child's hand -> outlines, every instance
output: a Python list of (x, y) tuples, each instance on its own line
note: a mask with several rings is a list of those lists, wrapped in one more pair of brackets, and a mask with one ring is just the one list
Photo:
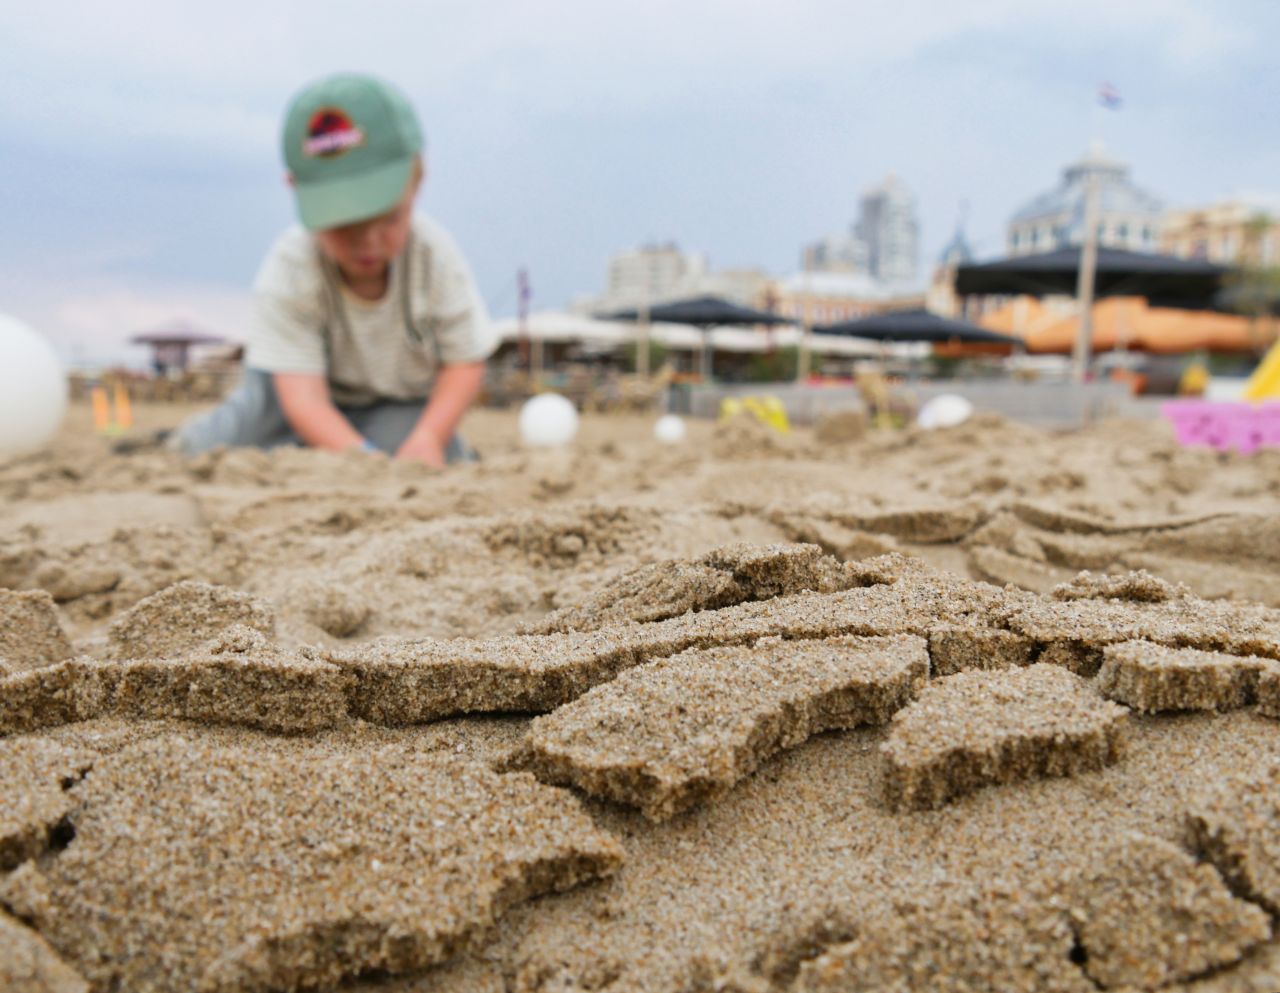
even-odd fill
[(443, 467), (445, 463), (444, 445), (432, 433), (425, 431), (415, 431), (405, 441), (397, 451), (395, 457), (402, 460), (419, 461), (434, 467)]

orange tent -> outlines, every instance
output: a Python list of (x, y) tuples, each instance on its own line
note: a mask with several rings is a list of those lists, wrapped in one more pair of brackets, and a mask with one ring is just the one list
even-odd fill
[[(1143, 297), (1106, 298), (1095, 305), (1093, 313), (1093, 351), (1098, 352), (1120, 348), (1154, 353), (1173, 354), (1204, 350), (1219, 352), (1256, 352), (1268, 346), (1276, 337), (1276, 326), (1265, 320), (1255, 326), (1251, 319), (1243, 316), (1168, 308), (1150, 307)], [(1073, 304), (1068, 302), (1056, 307), (1036, 298), (1020, 297), (979, 320), (982, 327), (1023, 338), (1030, 353), (1069, 354), (1074, 344), (1078, 323)]]

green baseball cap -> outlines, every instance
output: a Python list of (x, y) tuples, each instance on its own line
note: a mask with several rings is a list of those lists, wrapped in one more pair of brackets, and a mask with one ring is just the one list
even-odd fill
[(316, 81), (296, 95), (287, 110), (282, 138), (284, 160), (292, 179), (301, 221), (310, 230), (321, 230), (365, 220), (391, 210), (404, 193), (424, 141), (415, 113), (405, 96), (393, 86), (367, 75), (339, 74)]

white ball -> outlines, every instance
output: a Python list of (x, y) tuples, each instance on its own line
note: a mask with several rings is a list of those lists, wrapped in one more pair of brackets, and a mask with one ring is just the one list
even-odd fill
[(917, 419), (919, 426), (927, 429), (953, 427), (962, 423), (970, 417), (974, 410), (973, 404), (963, 396), (952, 394), (942, 394), (926, 402), (919, 412)]
[(545, 393), (530, 398), (522, 407), (519, 417), (519, 428), (522, 439), (527, 445), (545, 447), (559, 447), (567, 445), (573, 440), (578, 428), (578, 414), (573, 404), (563, 396), (553, 393)]
[(686, 438), (686, 425), (682, 418), (674, 414), (668, 414), (660, 417), (655, 423), (653, 431), (654, 436), (657, 440), (666, 444), (678, 444)]
[(0, 314), (0, 454), (36, 448), (51, 439), (61, 424), (67, 404), (67, 381), (62, 363), (54, 350), (43, 336), (16, 319)]

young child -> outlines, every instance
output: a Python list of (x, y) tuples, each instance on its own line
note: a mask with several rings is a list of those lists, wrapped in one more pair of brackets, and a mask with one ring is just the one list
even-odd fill
[(286, 231), (270, 250), (256, 278), (254, 317), (246, 355), (244, 380), (220, 406), (187, 422), (170, 437), (170, 446), (191, 455), (220, 445), (269, 447), (299, 443), (335, 451), (376, 450), (437, 466), (475, 457), (455, 429), (480, 390), (485, 360), (498, 344), (465, 260), (445, 229), (412, 209), (424, 176), (421, 133), (413, 110), (399, 90), (368, 76), (344, 74), (321, 79), (298, 94), (288, 109), (283, 131), (284, 157), (302, 225)]

